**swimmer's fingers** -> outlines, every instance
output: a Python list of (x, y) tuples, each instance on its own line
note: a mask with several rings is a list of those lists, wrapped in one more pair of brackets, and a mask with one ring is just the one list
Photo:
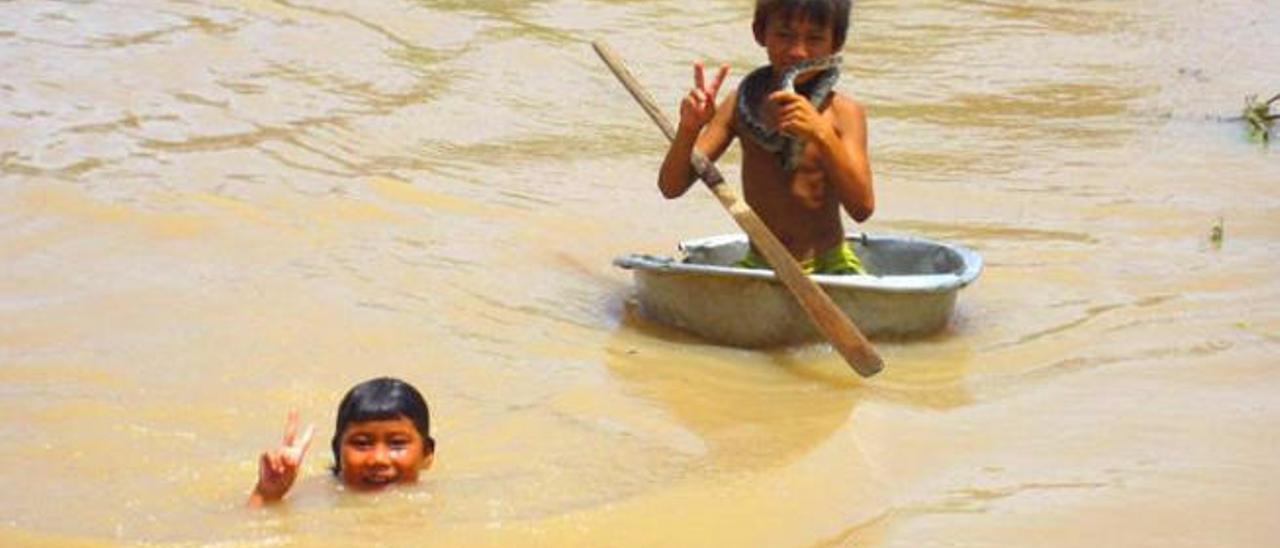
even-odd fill
[(706, 90), (705, 84), (704, 64), (700, 61), (694, 61), (694, 74), (695, 88), (699, 90)]
[(289, 452), (294, 464), (297, 465), (301, 463), (310, 447), (316, 427), (313, 424), (308, 426), (302, 437), (295, 446), (291, 447)]
[[(254, 505), (281, 499), (288, 490), (296, 475), (296, 467), (288, 466), (280, 450), (273, 450), (262, 453), (259, 464), (259, 478), (249, 504)], [(255, 504), (252, 497), (258, 497), (259, 501)]]
[(292, 409), (288, 414), (286, 422), (284, 434), (282, 440), (282, 446), (287, 447), (292, 446), (297, 435), (298, 423), (298, 412), (296, 409)]
[(271, 480), (283, 474), (284, 470), (283, 462), (279, 451), (273, 450), (262, 453), (260, 460), (260, 478), (267, 480)]

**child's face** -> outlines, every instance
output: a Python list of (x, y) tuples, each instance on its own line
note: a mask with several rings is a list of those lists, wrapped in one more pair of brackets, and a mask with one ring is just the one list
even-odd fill
[(770, 15), (766, 20), (764, 35), (764, 43), (771, 65), (779, 71), (801, 61), (829, 56), (834, 53), (834, 32), (831, 25), (818, 25), (802, 15), (788, 18), (781, 10)]
[(408, 418), (401, 416), (394, 419), (352, 422), (347, 425), (340, 441), (340, 472), (343, 484), (359, 490), (375, 490), (399, 483), (411, 483), (417, 480), (420, 468), (429, 467), (433, 455), (427, 451), (422, 437)]

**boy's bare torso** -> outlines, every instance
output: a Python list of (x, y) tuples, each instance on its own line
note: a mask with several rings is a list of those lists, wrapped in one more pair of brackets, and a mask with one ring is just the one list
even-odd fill
[[(750, 136), (740, 135), (733, 117), (738, 94), (735, 90), (726, 96), (720, 108), (720, 115), (729, 117), (712, 123), (709, 129), (728, 132), (722, 139), (714, 135), (703, 135), (706, 141), (723, 143), (725, 149), (735, 136), (740, 141), (742, 149), (742, 183), (744, 196), (748, 204), (760, 217), (795, 258), (803, 260), (817, 256), (841, 243), (844, 235), (840, 212), (841, 202), (837, 193), (828, 180), (827, 171), (822, 164), (822, 157), (814, 143), (807, 142), (796, 170), (789, 173), (783, 167), (777, 155), (755, 143)], [(861, 108), (849, 98), (834, 93), (820, 109), (821, 116), (833, 126), (838, 134), (844, 133), (836, 111)], [(772, 104), (765, 102), (759, 110), (762, 121), (770, 126), (775, 123), (776, 115)], [(712, 152), (713, 156), (719, 156), (722, 150)]]
[[(747, 202), (795, 257), (802, 259), (814, 257), (840, 244), (844, 236), (840, 213), (840, 200), (828, 182), (826, 172), (821, 164), (821, 156), (812, 143), (808, 143), (794, 172), (788, 173), (782, 166), (776, 154), (765, 149), (748, 137), (737, 134), (743, 151), (742, 170), (743, 193)], [(822, 116), (840, 131), (833, 109), (845, 107), (846, 98), (833, 95), (825, 109), (821, 109)], [(774, 117), (767, 103), (761, 110), (765, 123), (773, 125)], [(737, 99), (733, 94), (728, 99)]]

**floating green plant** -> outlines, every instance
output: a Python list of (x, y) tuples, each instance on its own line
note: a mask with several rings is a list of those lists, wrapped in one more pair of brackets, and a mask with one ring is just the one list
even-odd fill
[(1224, 233), (1224, 218), (1219, 217), (1211, 230), (1210, 237), (1210, 241), (1215, 248), (1221, 248), (1225, 234)]
[(1274, 120), (1280, 119), (1280, 114), (1271, 114), (1271, 105), (1280, 100), (1280, 93), (1265, 101), (1259, 101), (1257, 95), (1246, 96), (1242, 118), (1246, 124), (1250, 137), (1254, 139), (1261, 139), (1265, 144), (1269, 141)]

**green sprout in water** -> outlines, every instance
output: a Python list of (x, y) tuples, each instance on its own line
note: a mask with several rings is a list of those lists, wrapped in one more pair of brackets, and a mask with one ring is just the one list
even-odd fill
[(1264, 102), (1259, 101), (1257, 95), (1250, 95), (1245, 98), (1245, 105), (1242, 117), (1246, 124), (1251, 138), (1260, 139), (1265, 143), (1269, 142), (1273, 122), (1280, 118), (1280, 114), (1271, 114), (1271, 105), (1280, 100), (1280, 93)]
[(1224, 218), (1219, 217), (1211, 230), (1210, 241), (1215, 248), (1221, 248), (1224, 237)]

